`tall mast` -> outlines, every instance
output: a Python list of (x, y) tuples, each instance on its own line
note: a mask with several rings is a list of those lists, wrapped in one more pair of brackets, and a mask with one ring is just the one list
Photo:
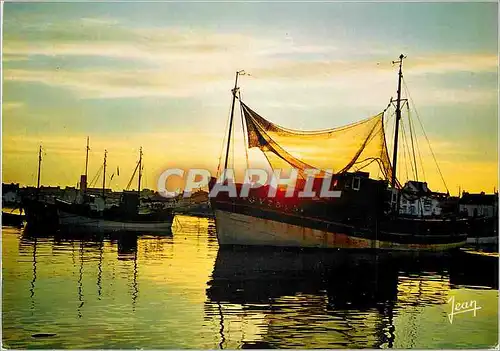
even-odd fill
[(89, 137), (87, 137), (86, 155), (85, 170), (85, 179), (87, 179), (88, 171), (88, 157), (90, 148), (89, 147)]
[(142, 147), (140, 147), (140, 155), (138, 167), (139, 167), (138, 182), (138, 194), (140, 198), (141, 185), (142, 169), (142, 158), (143, 154), (142, 151)]
[(399, 124), (401, 117), (401, 93), (402, 71), (402, 64), (405, 57), (402, 53), (399, 57), (399, 61), (393, 61), (393, 63), (399, 63), (398, 85), (396, 105), (396, 111), (395, 132), (394, 141), (393, 160), (393, 164), (391, 185), (394, 190), (396, 183), (397, 158), (398, 152), (398, 144)]
[(37, 189), (41, 188), (40, 187), (41, 170), (42, 154), (42, 146), (40, 145), (39, 149), (38, 166), (37, 184)]
[(85, 172), (83, 176), (81, 176), (80, 185), (80, 189), (84, 191), (83, 192), (85, 195), (87, 193), (87, 189), (88, 171), (88, 160), (90, 147), (89, 146), (89, 137), (87, 136), (86, 154), (85, 167)]
[(241, 75), (245, 74), (244, 70), (242, 70), (236, 72), (235, 83), (234, 88), (232, 91), (233, 96), (232, 101), (230, 118), (229, 127), (228, 137), (227, 144), (225, 160), (223, 172), (224, 172), (224, 178), (225, 176), (228, 161), (229, 151), (231, 139), (232, 127), (233, 125), (234, 109), (236, 97), (237, 87), (238, 76), (241, 74)]
[(105, 190), (106, 172), (106, 168), (107, 154), (107, 150), (105, 150), (104, 154), (103, 171), (103, 177), (102, 194), (103, 199), (105, 196)]

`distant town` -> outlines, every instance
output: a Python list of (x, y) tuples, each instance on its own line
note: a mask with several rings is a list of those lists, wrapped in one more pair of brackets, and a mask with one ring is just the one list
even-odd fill
[[(3, 207), (15, 208), (22, 204), (22, 198), (33, 196), (38, 193), (44, 200), (50, 203), (54, 202), (56, 198), (66, 201), (71, 202), (75, 201), (81, 194), (81, 190), (76, 187), (67, 186), (63, 188), (59, 186), (41, 186), (39, 189), (34, 186), (21, 187), (18, 183), (2, 183), (2, 199)], [(141, 201), (145, 203), (161, 203), (165, 207), (173, 207), (176, 213), (189, 214), (212, 217), (212, 212), (209, 205), (207, 192), (201, 189), (192, 193), (190, 197), (184, 198), (181, 194), (174, 198), (165, 198), (155, 191), (150, 189), (141, 189), (140, 194)], [(118, 204), (124, 193), (134, 192), (134, 190), (114, 191), (112, 189), (92, 188), (86, 188), (86, 194), (92, 196), (100, 197), (104, 196), (109, 204)]]
[[(451, 196), (445, 193), (434, 192), (429, 189), (426, 182), (410, 181), (405, 184), (404, 190), (408, 194), (416, 195), (415, 199), (408, 197), (401, 197), (400, 214), (411, 216), (429, 217), (450, 214), (459, 214), (469, 217), (477, 217), (492, 218), (498, 215), (498, 192), (488, 194), (484, 192), (478, 193), (470, 193), (463, 190), (460, 196)], [(182, 194), (172, 199), (163, 197), (156, 191), (149, 189), (141, 189), (140, 196), (142, 202), (151, 202), (162, 203), (166, 206), (174, 207), (178, 213), (188, 213), (212, 215), (207, 192), (201, 189), (193, 193), (190, 197), (184, 198)], [(2, 183), (2, 199), (4, 207), (15, 207), (21, 204), (22, 197), (31, 196), (37, 193), (37, 188), (33, 186), (23, 187), (16, 183)], [(41, 186), (38, 194), (51, 203), (55, 198), (73, 202), (80, 194), (80, 189), (68, 186), (64, 188), (57, 186)], [(86, 188), (87, 195), (104, 196), (109, 203), (118, 203), (123, 193), (134, 191), (125, 190), (120, 193), (111, 189), (93, 188)]]

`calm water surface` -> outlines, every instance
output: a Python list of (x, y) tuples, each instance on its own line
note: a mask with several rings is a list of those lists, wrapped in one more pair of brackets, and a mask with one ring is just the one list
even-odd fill
[[(161, 349), (168, 348), (361, 348), (476, 348), (492, 347), (498, 343), (498, 279), (493, 279), (498, 267), (486, 262), (459, 257), (410, 257), (367, 253), (246, 249), (219, 250), (213, 221), (196, 217), (178, 216), (171, 233), (159, 236), (120, 234), (104, 238), (89, 236), (84, 237), (36, 236), (15, 228), (3, 227), (2, 310), (3, 348), (76, 348), (80, 349), (125, 348)], [(456, 302), (476, 300), (480, 311), (455, 315), (452, 325), (447, 318), (452, 308), (447, 300), (454, 296)]]

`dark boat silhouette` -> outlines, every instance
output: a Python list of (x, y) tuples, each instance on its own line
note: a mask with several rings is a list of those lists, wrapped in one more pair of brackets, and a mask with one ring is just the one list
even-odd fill
[[(401, 99), (402, 81), (402, 64), (405, 57), (401, 55), (395, 63), (399, 64), (397, 99), (391, 101), (385, 110), (372, 117), (347, 125), (331, 129), (310, 131), (285, 128), (266, 119), (242, 102), (238, 86), (238, 75), (245, 75), (244, 71), (236, 72), (224, 165), (219, 178), (212, 178), (209, 185), (212, 192), (217, 187), (228, 182), (228, 167), (235, 106), (235, 101), (239, 99), (242, 118), (242, 127), (248, 148), (257, 148), (263, 153), (274, 172), (284, 169), (296, 172), (300, 176), (290, 194), (285, 187), (272, 184), (256, 188), (250, 188), (248, 196), (242, 196), (242, 184), (236, 184), (236, 197), (223, 190), (210, 198), (215, 213), (219, 245), (235, 245), (343, 249), (366, 249), (432, 251), (444, 251), (463, 246), (466, 242), (467, 220), (454, 215), (442, 216), (432, 213), (427, 216), (402, 214), (402, 204), (408, 196), (397, 178), (398, 134), (402, 106), (408, 106), (408, 99)], [(395, 131), (393, 157), (390, 161), (385, 135), (384, 119), (387, 109), (395, 104)], [(318, 196), (327, 178), (330, 182), (327, 190), (334, 191), (331, 197)], [(366, 170), (373, 168), (380, 175), (380, 179), (372, 179)], [(416, 193), (416, 199), (421, 202), (422, 195)]]

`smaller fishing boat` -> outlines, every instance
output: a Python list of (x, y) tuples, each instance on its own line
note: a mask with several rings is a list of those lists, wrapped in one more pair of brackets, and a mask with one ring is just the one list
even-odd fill
[(151, 211), (143, 212), (139, 211), (139, 195), (135, 193), (123, 192), (119, 205), (108, 208), (96, 208), (91, 200), (87, 201), (82, 204), (77, 204), (57, 199), (56, 203), (58, 210), (60, 227), (82, 227), (90, 229), (109, 231), (125, 230), (132, 231), (142, 231), (163, 230), (170, 229), (173, 218), (172, 210), (164, 209), (157, 211)]
[(83, 229), (105, 231), (159, 231), (170, 230), (174, 215), (173, 214), (172, 208), (161, 206), (141, 206), (140, 195), (142, 171), (142, 149), (141, 147), (139, 160), (131, 179), (131, 182), (138, 170), (138, 191), (123, 191), (118, 204), (107, 205), (105, 199), (105, 185), (107, 152), (105, 151), (104, 159), (103, 188), (102, 196), (91, 195), (84, 193), (80, 203), (75, 202), (73, 203), (56, 198), (56, 205), (58, 214), (59, 224), (62, 230)]
[(57, 210), (54, 203), (50, 197), (46, 197), (42, 195), (40, 186), (41, 182), (42, 152), (42, 147), (40, 144), (38, 158), (37, 183), (37, 189), (33, 192), (28, 192), (23, 195), (21, 199), (21, 208), (24, 210), (27, 227), (33, 229), (37, 232), (50, 232), (56, 230), (58, 225)]

